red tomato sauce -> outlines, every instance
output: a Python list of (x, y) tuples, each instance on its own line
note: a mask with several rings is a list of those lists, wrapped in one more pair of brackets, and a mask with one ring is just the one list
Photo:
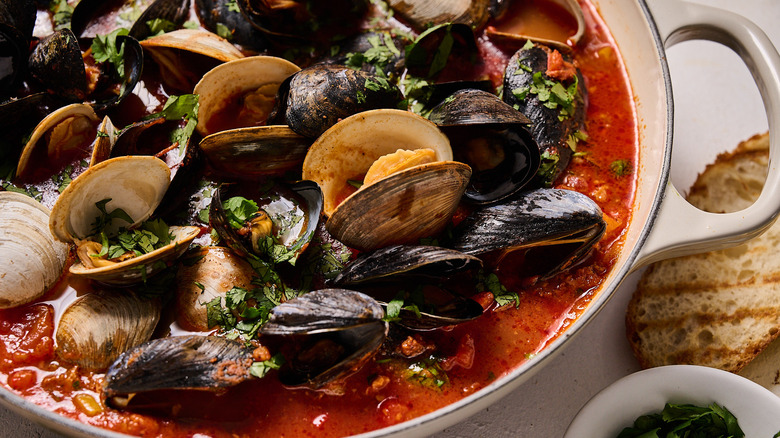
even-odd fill
[[(191, 436), (196, 433), (216, 437), (267, 436), (341, 436), (369, 431), (415, 418), (464, 398), (506, 374), (544, 348), (583, 312), (614, 264), (623, 243), (622, 236), (631, 215), (635, 186), (633, 171), (618, 177), (611, 167), (616, 160), (624, 160), (635, 168), (637, 164), (638, 135), (632, 94), (620, 56), (604, 24), (589, 4), (584, 4), (588, 31), (573, 56), (585, 79), (589, 92), (586, 129), (589, 140), (579, 143), (576, 156), (555, 186), (585, 193), (600, 205), (608, 225), (607, 232), (588, 258), (575, 267), (546, 281), (529, 282), (518, 279), (517, 266), (510, 262), (502, 264), (498, 275), (505, 287), (519, 293), (519, 305), (496, 306), (488, 292), (473, 297), (488, 308), (482, 317), (457, 327), (425, 333), (421, 340), (438, 346), (438, 354), (445, 358), (432, 366), (426, 355), (408, 360), (378, 357), (351, 376), (328, 386), (327, 391), (295, 390), (283, 388), (273, 374), (216, 394), (204, 392), (170, 393), (156, 395), (166, 415), (131, 413), (106, 408), (99, 397), (103, 374), (85, 372), (55, 359), (53, 335), (56, 308), (48, 304), (34, 304), (0, 312), (0, 382), (11, 391), (53, 411), (89, 424), (139, 436)], [(485, 60), (483, 74), (498, 84), (512, 51), (498, 49), (484, 36), (480, 38), (480, 52)], [(54, 301), (74, 291), (63, 282), (44, 298)], [(83, 407), (85, 397), (98, 401), (103, 409), (93, 414)], [(426, 372), (410, 373), (415, 362)]]

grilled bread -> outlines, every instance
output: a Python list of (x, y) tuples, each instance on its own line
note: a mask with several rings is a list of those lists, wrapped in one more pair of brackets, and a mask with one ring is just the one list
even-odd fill
[[(775, 223), (767, 232), (745, 244), (729, 249), (662, 261), (652, 265), (645, 271), (629, 304), (626, 317), (627, 335), (635, 355), (643, 368), (672, 364), (697, 364), (738, 372), (780, 335), (780, 223)], [(734, 212), (748, 207), (759, 195), (765, 179), (768, 160), (768, 133), (742, 142), (734, 152), (722, 154), (699, 175), (687, 199), (700, 209), (712, 212)]]

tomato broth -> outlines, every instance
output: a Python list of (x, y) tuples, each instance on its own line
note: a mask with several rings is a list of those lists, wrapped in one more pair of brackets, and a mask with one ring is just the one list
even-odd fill
[[(546, 280), (531, 281), (518, 275), (523, 256), (509, 257), (496, 272), (504, 287), (517, 293), (517, 302), (498, 307), (489, 292), (479, 291), (473, 298), (487, 308), (480, 318), (457, 326), (421, 333), (420, 342), (437, 345), (435, 357), (427, 353), (409, 360), (378, 355), (355, 374), (326, 386), (326, 390), (291, 389), (281, 386), (273, 370), (266, 376), (217, 393), (171, 391), (153, 395), (159, 407), (152, 411), (127, 412), (106, 407), (101, 397), (103, 374), (86, 372), (55, 357), (54, 328), (63, 303), (91, 290), (89, 283), (71, 282), (67, 275), (41, 300), (29, 305), (0, 312), (0, 381), (7, 389), (47, 409), (91, 425), (140, 436), (196, 436), (226, 437), (251, 436), (342, 436), (374, 430), (418, 417), (464, 398), (505, 375), (536, 354), (577, 319), (600, 289), (623, 245), (623, 235), (631, 215), (634, 197), (638, 142), (634, 101), (620, 54), (604, 23), (590, 4), (583, 1), (587, 31), (572, 55), (584, 78), (588, 89), (586, 125), (587, 141), (579, 143), (576, 154), (554, 187), (575, 190), (589, 196), (601, 207), (608, 230), (585, 260), (567, 271)], [(515, 49), (503, 48), (481, 33), (477, 38), (483, 63), (475, 76), (489, 78), (496, 85), (501, 84), (504, 68)]]

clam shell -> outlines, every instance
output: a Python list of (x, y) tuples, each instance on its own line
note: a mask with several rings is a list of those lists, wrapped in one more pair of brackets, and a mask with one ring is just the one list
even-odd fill
[(451, 161), (453, 156), (448, 139), (434, 124), (423, 118), (410, 112), (390, 109), (382, 109), (359, 113), (345, 119), (333, 126), (319, 137), (310, 148), (303, 163), (303, 178), (317, 182), (322, 190), (324, 199), (324, 212), (326, 216), (332, 215), (338, 204), (337, 199), (340, 193), (345, 187), (346, 181), (364, 175), (373, 162), (381, 156), (392, 153), (399, 149), (414, 150), (424, 148), (434, 149), (437, 161)]
[(149, 50), (152, 54), (159, 53), (155, 49), (177, 49), (203, 55), (225, 62), (243, 58), (244, 56), (236, 47), (226, 40), (213, 33), (204, 30), (186, 29), (181, 29), (169, 32), (141, 41), (142, 48)]
[[(215, 247), (208, 247), (191, 254), (185, 255), (185, 259), (190, 257), (198, 259), (193, 264), (183, 263), (179, 268), (177, 274), (177, 293), (176, 297), (177, 311), (177, 322), (183, 327), (190, 330), (203, 331), (209, 330), (207, 318), (207, 309), (205, 304), (219, 296), (224, 296), (227, 291), (234, 287), (249, 288), (255, 273), (250, 264), (227, 248)], [(196, 286), (196, 282), (202, 285), (203, 289)]]
[(491, 0), (388, 0), (390, 6), (418, 29), (422, 29), (426, 27), (450, 22), (463, 23), (475, 28), (480, 28), (489, 18), (488, 8)]
[(200, 95), (197, 131), (204, 137), (215, 132), (208, 128), (209, 119), (224, 108), (226, 99), (233, 98), (238, 95), (264, 87), (270, 97), (274, 97), (281, 83), (288, 77), (300, 70), (298, 66), (284, 59), (270, 56), (253, 56), (224, 63), (216, 67), (204, 75), (194, 88), (194, 94)]
[(117, 293), (101, 292), (84, 295), (70, 305), (64, 312), (59, 322), (55, 337), (57, 345), (56, 351), (59, 358), (68, 362), (74, 363), (87, 370), (100, 371), (105, 369), (124, 352), (149, 340), (160, 318), (161, 306), (157, 300), (143, 299), (128, 291)]
[(288, 126), (278, 125), (234, 129), (215, 133), (204, 138), (200, 143), (200, 147), (211, 165), (221, 174), (236, 178), (253, 178), (269, 175), (279, 175), (291, 170), (299, 168), (305, 157), (312, 141), (292, 131)]
[[(125, 156), (107, 160), (90, 168), (70, 183), (60, 196), (52, 209), (49, 224), (52, 234), (61, 241), (70, 243), (78, 239), (82, 239), (94, 234), (93, 225), (100, 212), (95, 205), (99, 201), (109, 198), (113, 199), (106, 206), (107, 212), (120, 207), (135, 220), (134, 226), (147, 219), (161, 202), (170, 182), (170, 170), (162, 160), (151, 156)], [(120, 226), (129, 227), (122, 221), (114, 221), (113, 228), (114, 233)]]
[(421, 238), (433, 236), (444, 229), (457, 207), (469, 181), (471, 174), (471, 167), (459, 162), (447, 161), (421, 165), (399, 172), (358, 190), (338, 206), (326, 223), (326, 230), (340, 241), (348, 246), (364, 251), (380, 248), (392, 244), (415, 243)]
[(10, 308), (31, 302), (44, 294), (58, 279), (63, 271), (69, 250), (67, 245), (55, 240), (48, 229), (49, 213), (48, 209), (30, 197), (14, 192), (0, 192), (0, 260), (0, 308)]
[(170, 226), (170, 232), (174, 237), (170, 244), (146, 254), (128, 259), (113, 265), (95, 268), (87, 268), (78, 261), (71, 266), (69, 271), (73, 276), (88, 278), (106, 284), (122, 286), (136, 284), (172, 265), (188, 248), (191, 243), (200, 233), (200, 228), (192, 226)]
[(492, 40), (503, 44), (519, 48), (529, 40), (564, 51), (571, 52), (572, 46), (576, 46), (584, 35), (586, 26), (582, 9), (577, 0), (545, 0), (551, 3), (557, 5), (564, 10), (570, 13), (572, 17), (576, 20), (577, 27), (575, 33), (567, 38), (568, 41), (561, 41), (528, 34), (520, 34), (502, 30), (489, 26), (486, 32), (487, 36)]
[[(71, 125), (78, 120), (85, 119), (89, 122), (96, 128), (102, 122), (90, 105), (83, 104), (71, 104), (54, 111), (39, 122), (26, 144), (23, 150), (18, 163), (16, 171), (16, 176), (23, 177), (31, 171), (31, 166), (39, 166), (41, 163), (30, 163), (33, 152), (38, 145), (40, 140), (49, 132), (53, 130), (63, 123), (70, 123)], [(50, 153), (57, 153), (57, 151), (50, 151)]]

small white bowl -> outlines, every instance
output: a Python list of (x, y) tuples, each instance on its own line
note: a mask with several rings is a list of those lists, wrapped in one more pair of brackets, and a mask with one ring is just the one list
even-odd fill
[(747, 438), (772, 438), (780, 429), (780, 398), (765, 388), (747, 379), (729, 372), (707, 367), (688, 365), (674, 365), (647, 369), (622, 378), (595, 395), (578, 413), (569, 426), (563, 438), (615, 438), (624, 427), (632, 426), (635, 419), (641, 415), (660, 412), (666, 403), (689, 404), (705, 406), (714, 402), (728, 409), (737, 419)]

